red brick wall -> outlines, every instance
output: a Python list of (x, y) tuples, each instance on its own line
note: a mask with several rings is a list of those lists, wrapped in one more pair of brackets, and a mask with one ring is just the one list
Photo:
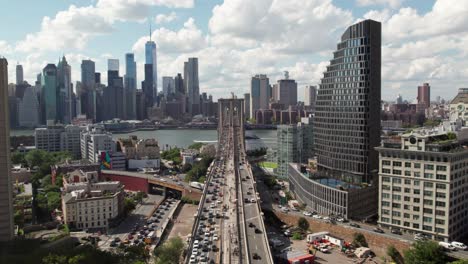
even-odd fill
[(124, 189), (126, 190), (135, 191), (142, 191), (148, 194), (149, 186), (147, 179), (140, 178), (136, 177), (117, 175), (110, 174), (105, 172), (106, 171), (102, 171), (100, 174), (100, 180), (103, 181), (119, 181), (124, 185)]
[[(320, 221), (315, 220), (311, 218), (306, 218), (309, 223), (311, 231), (315, 233), (316, 232), (326, 231), (330, 233), (330, 235), (339, 237), (343, 239), (347, 242), (352, 242), (354, 233), (358, 232), (362, 233), (365, 237), (370, 249), (378, 256), (386, 256), (386, 251), (388, 246), (392, 245), (403, 255), (404, 250), (409, 249), (410, 244), (396, 239), (386, 237), (376, 234), (345, 227), (340, 225), (336, 225), (330, 224)], [(299, 216), (281, 213), (282, 212), (275, 211), (276, 216), (287, 224), (290, 225), (296, 225), (299, 218)]]

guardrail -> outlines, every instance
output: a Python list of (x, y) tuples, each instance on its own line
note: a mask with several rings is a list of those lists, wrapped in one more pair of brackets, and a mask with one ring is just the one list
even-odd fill
[[(238, 194), (238, 196), (240, 192), (240, 197), (238, 197), (237, 201), (239, 205), (242, 210), (242, 216), (244, 224), (242, 226), (244, 234), (245, 248), (245, 259), (248, 261), (245, 263), (250, 263), (250, 253), (248, 244), (247, 231), (246, 224), (247, 222), (245, 216), (245, 210), (244, 206), (242, 184), (240, 180), (241, 174), (240, 176), (239, 160), (239, 153), (237, 153), (238, 155), (235, 155), (234, 163), (236, 176), (236, 185), (239, 190), (236, 190)], [(235, 140), (234, 145), (234, 151), (239, 151), (237, 148), (237, 143)], [(239, 218), (239, 211), (237, 215), (238, 217), (238, 226), (240, 225)], [(233, 138), (237, 139), (237, 135)], [(239, 232), (240, 234), (240, 230), (239, 228)], [(242, 257), (241, 255), (241, 259), (242, 261)]]

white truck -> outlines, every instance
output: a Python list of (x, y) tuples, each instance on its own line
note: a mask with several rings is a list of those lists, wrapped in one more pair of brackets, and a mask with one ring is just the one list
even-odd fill
[(455, 250), (455, 247), (449, 243), (445, 242), (439, 242), (439, 246), (443, 247), (444, 249), (452, 251)]
[(190, 182), (189, 185), (191, 187), (202, 190), (204, 189), (204, 185), (203, 183), (195, 182)]

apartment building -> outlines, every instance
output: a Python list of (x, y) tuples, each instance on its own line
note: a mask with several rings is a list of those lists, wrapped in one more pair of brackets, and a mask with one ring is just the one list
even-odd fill
[(80, 170), (76, 170), (67, 174), (63, 179), (64, 192), (62, 196), (62, 206), (64, 223), (68, 225), (72, 228), (80, 229), (99, 230), (107, 230), (111, 221), (120, 215), (123, 211), (123, 204), (124, 194), (123, 187), (120, 182), (116, 181), (104, 182), (98, 182), (98, 172), (84, 172)]
[(402, 229), (410, 233), (424, 233), (434, 239), (444, 241), (458, 240), (466, 236), (468, 229), (468, 204), (467, 200), (468, 178), (468, 143), (456, 138), (455, 133), (441, 133), (421, 130), (383, 141), (382, 147), (378, 147), (380, 164), (379, 173), (379, 224), (386, 227)]
[(112, 135), (104, 131), (100, 128), (94, 127), (88, 127), (87, 130), (81, 133), (80, 146), (81, 144), (81, 153), (82, 159), (85, 159), (91, 162), (100, 162), (100, 156), (101, 152), (113, 152), (115, 149), (115, 144), (112, 139)]

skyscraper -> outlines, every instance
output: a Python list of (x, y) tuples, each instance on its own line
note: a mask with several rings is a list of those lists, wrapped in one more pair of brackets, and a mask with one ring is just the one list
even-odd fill
[(245, 119), (250, 119), (250, 93), (245, 93), (244, 96), (244, 116), (247, 118)]
[(88, 119), (96, 120), (96, 102), (95, 77), (96, 79), (95, 72), (95, 62), (91, 60), (83, 60), (81, 66), (81, 88), (80, 90), (81, 112), (86, 115)]
[(269, 102), (271, 95), (271, 91), (269, 83), (269, 80), (267, 76), (263, 74), (253, 76), (251, 80), (250, 103), (250, 115), (253, 119), (255, 116), (255, 112), (260, 109), (269, 109)]
[(280, 80), (279, 79), (277, 84), (278, 94), (278, 102), (283, 105), (284, 105), (285, 109), (292, 105), (294, 106), (297, 105), (297, 83), (295, 80), (289, 79), (289, 74), (286, 70), (285, 74), (284, 79)]
[(48, 120), (59, 121), (57, 112), (58, 106), (58, 94), (59, 96), (58, 88), (57, 71), (57, 67), (53, 64), (48, 64), (43, 70), (42, 75), (42, 79), (41, 83), (42, 87), (41, 97), (43, 111), (43, 123), (47, 123)]
[(119, 69), (119, 60), (117, 59), (108, 59), (108, 71), (117, 71), (118, 73)]
[(126, 97), (125, 95), (126, 105), (126, 119), (136, 119), (136, 99), (137, 79), (136, 64), (133, 53), (128, 53), (125, 55), (126, 61), (126, 72), (124, 76), (125, 89)]
[(39, 125), (39, 113), (40, 111), (38, 98), (36, 93), (33, 87), (29, 87), (24, 90), (24, 95), (19, 104), (18, 111), (18, 121), (20, 127), (35, 128)]
[(185, 94), (184, 84), (184, 80), (181, 74), (179, 72), (174, 78), (174, 87), (175, 93)]
[(145, 64), (149, 64), (152, 65), (152, 85), (153, 85), (152, 89), (152, 93), (153, 105), (156, 101), (157, 95), (158, 94), (157, 87), (157, 82), (158, 78), (157, 71), (157, 47), (155, 42), (151, 40), (151, 28), (150, 31), (150, 40), (146, 42), (145, 47)]
[(163, 86), (162, 88), (164, 96), (166, 97), (170, 94), (175, 92), (174, 90), (175, 83), (173, 77), (169, 76), (163, 76), (163, 80), (162, 84)]
[(64, 55), (63, 57), (59, 62), (57, 68), (58, 95), (58, 118), (62, 123), (67, 124), (71, 123), (72, 117), (72, 92), (73, 94), (71, 79), (71, 68), (66, 59)]
[(424, 108), (429, 108), (430, 104), (430, 87), (429, 83), (423, 83), (423, 85), (422, 86), (418, 86), (418, 94), (417, 98), (418, 104), (422, 104), (426, 107)]
[(13, 218), (13, 210), (12, 205), (13, 201), (11, 172), (10, 170), (11, 166), (10, 161), (10, 135), (9, 120), (8, 97), (8, 61), (4, 58), (0, 58), (0, 134), (0, 187), (1, 185), (0, 192), (0, 241), (5, 241), (13, 238), (13, 229), (14, 225)]
[(18, 64), (17, 66), (16, 64), (16, 84), (19, 85), (23, 83), (24, 81), (24, 76), (23, 69), (22, 65)]
[(145, 78), (143, 82), (142, 83), (142, 88), (144, 96), (144, 110), (143, 114), (146, 119), (147, 115), (147, 109), (153, 106), (155, 101), (154, 102), (153, 93), (153, 65), (151, 64), (145, 64), (144, 72), (145, 76)]
[(317, 154), (318, 170), (323, 174), (333, 178), (339, 178), (351, 182), (359, 183), (364, 182), (372, 182), (378, 168), (378, 153), (374, 148), (380, 145), (381, 64), (381, 23), (371, 20), (365, 20), (349, 27), (343, 34), (332, 59), (322, 79), (318, 93), (315, 117), (315, 146)]
[(200, 113), (200, 97), (199, 88), (198, 65), (198, 58), (189, 58), (187, 62), (184, 63), (184, 85), (186, 89), (185, 92), (188, 98), (188, 106), (187, 104), (188, 111), (192, 116), (196, 115)]
[(317, 94), (317, 87), (315, 86), (309, 85), (305, 87), (304, 101), (304, 105), (306, 106), (310, 106), (312, 108), (310, 109), (315, 109), (315, 106)]

